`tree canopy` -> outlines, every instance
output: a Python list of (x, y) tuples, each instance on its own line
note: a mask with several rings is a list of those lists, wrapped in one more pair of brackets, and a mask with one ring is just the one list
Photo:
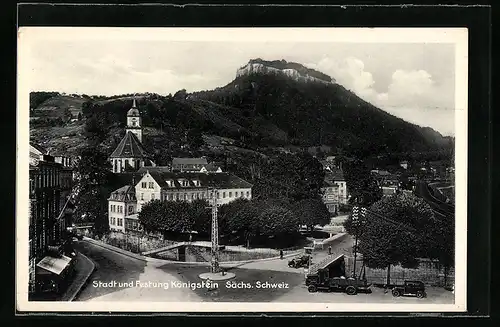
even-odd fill
[(330, 222), (330, 213), (326, 206), (320, 198), (315, 199), (304, 199), (297, 202), (293, 205), (293, 211), (298, 218), (301, 225), (307, 225), (311, 230), (314, 226), (319, 225), (324, 226)]
[(76, 199), (76, 209), (75, 220), (78, 221), (94, 223), (94, 231), (99, 235), (101, 235), (109, 230), (108, 217), (108, 204), (107, 200), (111, 192), (119, 186), (116, 176), (110, 171), (111, 167), (106, 154), (96, 147), (90, 147), (82, 150), (76, 167), (78, 195)]
[(276, 198), (289, 199), (293, 201), (299, 201), (303, 199), (315, 198), (320, 194), (324, 179), (324, 173), (323, 168), (319, 161), (306, 152), (303, 152), (296, 155), (286, 154), (280, 154), (271, 158), (264, 167), (260, 177), (256, 182), (253, 193), (256, 199), (263, 199)]
[(351, 161), (347, 161), (344, 165), (344, 175), (350, 196), (351, 196), (350, 201), (352, 205), (356, 200), (359, 205), (369, 206), (382, 198), (382, 191), (379, 187), (377, 182), (371, 174), (369, 169), (362, 160), (353, 160)]
[[(357, 225), (353, 220), (352, 213), (345, 222), (345, 227), (348, 233), (358, 236), (358, 251), (363, 254), (363, 260), (368, 267), (377, 268), (387, 268), (391, 265), (401, 265), (408, 268), (414, 268), (418, 266), (420, 258), (433, 258), (443, 260), (445, 256), (443, 249), (449, 241), (443, 235), (446, 229), (442, 220), (436, 217), (430, 206), (422, 199), (410, 194), (403, 193), (381, 199), (368, 208), (368, 214), (363, 217), (359, 212)], [(390, 269), (388, 269), (388, 284), (390, 280)]]

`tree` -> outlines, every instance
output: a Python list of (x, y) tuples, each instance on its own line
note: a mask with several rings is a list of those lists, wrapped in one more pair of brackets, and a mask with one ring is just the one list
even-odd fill
[(225, 223), (225, 230), (227, 234), (232, 234), (234, 233), (246, 243), (249, 248), (251, 239), (257, 235), (257, 227), (258, 211), (252, 202), (247, 199), (240, 198), (220, 207), (220, 216)]
[(299, 223), (299, 219), (290, 209), (285, 206), (280, 206), (276, 204), (268, 204), (261, 212), (258, 218), (260, 235), (270, 237), (278, 236), (283, 236), (297, 231)]
[(71, 120), (73, 116), (72, 115), (71, 110), (70, 112), (69, 108), (65, 108), (63, 114), (62, 119), (64, 123), (66, 123)]
[(108, 217), (108, 205), (107, 200), (110, 194), (118, 184), (115, 175), (110, 171), (111, 167), (106, 154), (102, 152), (99, 148), (92, 147), (83, 149), (80, 154), (80, 158), (77, 165), (76, 170), (78, 180), (77, 184), (78, 194), (76, 201), (76, 220), (94, 223), (94, 230), (98, 236), (105, 233), (109, 230)]
[(262, 177), (257, 180), (253, 193), (256, 199), (280, 198), (289, 199), (293, 201), (297, 201), (308, 198), (316, 198), (320, 193), (324, 178), (324, 173), (322, 165), (313, 157), (307, 153), (303, 152), (295, 155), (287, 154), (279, 154), (273, 157), (265, 166), (261, 175)]
[(429, 252), (428, 248), (433, 246), (434, 242), (432, 230), (438, 225), (438, 221), (430, 207), (425, 201), (412, 195), (402, 194), (384, 198), (374, 204), (368, 209), (368, 213), (365, 218), (359, 212), (359, 225), (355, 225), (350, 214), (344, 225), (348, 233), (358, 235), (358, 251), (363, 254), (364, 263), (370, 268), (387, 268), (387, 284), (390, 284), (390, 266), (400, 264), (404, 267), (411, 268), (418, 266), (418, 258), (425, 257)]
[(293, 206), (293, 211), (298, 218), (301, 225), (306, 225), (311, 231), (315, 225), (319, 225), (324, 226), (330, 222), (330, 213), (325, 205), (321, 199), (305, 199), (295, 203)]
[(184, 201), (165, 201), (155, 200), (147, 203), (143, 206), (139, 215), (139, 220), (146, 230), (153, 231), (171, 232), (178, 233), (184, 233), (192, 231), (194, 226), (194, 217), (189, 203)]
[(108, 118), (106, 113), (102, 112), (100, 113), (96, 113), (91, 116), (86, 120), (85, 125), (84, 132), (87, 139), (90, 145), (95, 147), (102, 143), (106, 140), (108, 133), (109, 126), (108, 123)]
[(382, 198), (382, 192), (373, 176), (371, 175), (370, 170), (361, 160), (354, 160), (344, 164), (345, 170), (344, 168), (346, 182), (351, 199), (350, 202), (354, 203), (356, 200), (359, 205), (369, 206)]
[(205, 144), (204, 143), (204, 142), (201, 131), (195, 128), (191, 129), (187, 132), (187, 142), (190, 148), (194, 150), (198, 149)]

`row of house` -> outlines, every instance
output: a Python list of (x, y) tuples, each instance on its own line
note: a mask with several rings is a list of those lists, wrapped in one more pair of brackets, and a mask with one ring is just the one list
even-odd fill
[(144, 205), (152, 200), (171, 201), (193, 201), (199, 199), (210, 200), (217, 196), (217, 204), (222, 205), (240, 198), (251, 199), (252, 195), (252, 185), (239, 177), (222, 171), (221, 167), (215, 163), (209, 163), (205, 157), (197, 158), (174, 158), (169, 166), (157, 166), (144, 149), (142, 143), (142, 121), (134, 99), (131, 109), (127, 113), (127, 119), (126, 134), (110, 157), (113, 172), (124, 177), (125, 185), (111, 193), (108, 199), (109, 230), (125, 232), (132, 230), (142, 230), (138, 215)]
[(73, 260), (70, 242), (67, 232), (67, 227), (70, 226), (74, 207), (71, 198), (71, 194), (73, 183), (72, 159), (65, 157), (48, 155), (46, 150), (34, 144), (30, 144), (29, 163), (29, 287), (30, 295), (51, 289), (55, 286), (56, 290), (62, 286), (72, 268)]

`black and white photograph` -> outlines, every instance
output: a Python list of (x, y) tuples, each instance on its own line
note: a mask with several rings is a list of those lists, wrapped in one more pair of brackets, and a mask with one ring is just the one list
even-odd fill
[(320, 311), (410, 312), (459, 311), (466, 310), (467, 182), (467, 28), (170, 28), (23, 27), (18, 30), (18, 96), (16, 248), (16, 298), (18, 308), (34, 311), (125, 312)]

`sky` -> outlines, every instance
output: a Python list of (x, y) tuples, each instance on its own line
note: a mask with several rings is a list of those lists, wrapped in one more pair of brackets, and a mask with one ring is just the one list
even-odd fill
[(454, 135), (455, 89), (455, 47), (453, 43), (394, 43), (296, 42), (220, 41), (216, 42), (202, 41), (185, 41), (105, 39), (69, 40), (48, 39), (31, 42), (29, 48), (30, 89), (34, 91), (56, 91), (70, 94), (109, 95), (149, 92), (166, 95), (185, 88), (188, 92), (213, 89), (227, 84), (234, 79), (238, 68), (246, 64), (250, 59), (259, 58), (267, 60), (286, 60), (300, 63), (329, 75), (340, 84), (349, 89), (365, 100), (390, 113), (412, 123), (433, 128), (444, 135)]

